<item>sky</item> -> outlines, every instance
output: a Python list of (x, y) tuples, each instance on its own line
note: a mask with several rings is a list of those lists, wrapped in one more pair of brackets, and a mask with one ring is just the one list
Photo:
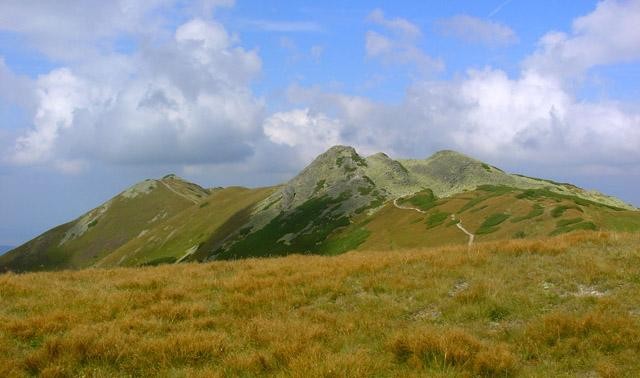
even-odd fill
[(2, 0), (0, 8), (0, 245), (19, 245), (53, 226), (72, 220), (136, 182), (174, 173), (207, 187), (234, 185), (263, 186), (285, 182), (325, 149), (336, 144), (352, 145), (364, 155), (382, 151), (396, 158), (424, 158), (441, 149), (454, 149), (512, 172), (567, 182), (616, 196), (640, 207), (640, 6), (640, 0), (568, 1), (551, 0), (407, 1), (245, 1), (241, 0), (51, 1)]

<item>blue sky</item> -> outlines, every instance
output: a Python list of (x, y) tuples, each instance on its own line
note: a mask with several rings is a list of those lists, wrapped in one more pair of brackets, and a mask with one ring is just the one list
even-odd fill
[(249, 186), (270, 185), (287, 180), (321, 151), (334, 144), (349, 144), (366, 154), (382, 150), (395, 157), (425, 157), (440, 149), (455, 149), (511, 171), (564, 181), (618, 196), (639, 207), (640, 161), (640, 0), (570, 1), (325, 1), (275, 1), (185, 0), (29, 2), (7, 0), (0, 4), (0, 173), (0, 244), (17, 245), (53, 226), (71, 220), (137, 181), (173, 172), (206, 186), (239, 184)]

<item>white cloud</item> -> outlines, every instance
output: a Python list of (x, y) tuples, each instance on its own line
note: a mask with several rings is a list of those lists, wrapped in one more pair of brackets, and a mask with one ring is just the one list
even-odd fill
[(263, 127), (265, 135), (274, 143), (291, 147), (296, 147), (305, 160), (309, 160), (329, 147), (341, 143), (341, 132), (344, 126), (339, 120), (331, 118), (321, 113), (313, 113), (306, 109), (298, 109), (285, 112), (280, 112), (272, 115), (265, 120)]
[(542, 72), (547, 75), (571, 78), (582, 74), (591, 67), (615, 63), (637, 61), (640, 57), (640, 1), (636, 0), (622, 1), (607, 0), (599, 2), (594, 11), (573, 21), (572, 30), (570, 34), (559, 32), (550, 32), (541, 38), (538, 50), (525, 61), (525, 68)]
[(231, 42), (229, 35), (221, 24), (212, 21), (206, 22), (201, 19), (194, 19), (178, 27), (175, 33), (175, 38), (178, 43), (193, 43), (197, 45), (203, 53), (201, 63), (209, 63), (206, 53), (210, 51), (222, 50), (228, 48)]
[(111, 60), (112, 70), (96, 61), (97, 68), (87, 69), (91, 60), (76, 69), (60, 68), (40, 77), (37, 82), (38, 105), (33, 119), (34, 127), (17, 140), (12, 156), (13, 162), (20, 164), (49, 164), (66, 172), (74, 172), (87, 166), (86, 161), (97, 160), (115, 163), (158, 164), (166, 163), (181, 164), (219, 163), (244, 159), (251, 154), (253, 141), (262, 137), (260, 125), (263, 109), (261, 101), (254, 98), (248, 85), (261, 69), (261, 61), (255, 51), (247, 51), (237, 45), (237, 39), (227, 33), (223, 26), (213, 21), (193, 19), (178, 27), (173, 38), (161, 45), (148, 47), (129, 57)]
[[(387, 104), (364, 98), (310, 88), (291, 87), (287, 93), (295, 109), (265, 116), (264, 104), (251, 93), (251, 82), (261, 71), (261, 60), (256, 51), (243, 49), (238, 38), (214, 20), (195, 18), (179, 26), (168, 38), (155, 40), (127, 56), (110, 54), (90, 55), (31, 81), (16, 76), (0, 64), (0, 96), (12, 95), (7, 82), (18, 83), (33, 109), (33, 128), (18, 139), (11, 159), (19, 164), (47, 164), (68, 173), (85, 169), (95, 160), (111, 163), (181, 164), (196, 172), (199, 167), (238, 167), (241, 162), (267, 170), (274, 159), (301, 155), (307, 160), (334, 143), (352, 144), (365, 152), (385, 151), (396, 156), (423, 156), (439, 148), (452, 148), (496, 161), (519, 160), (528, 164), (604, 166), (640, 163), (640, 114), (635, 107), (613, 101), (590, 102), (579, 99), (567, 81), (596, 65), (639, 60), (636, 2), (603, 2), (589, 15), (576, 19), (571, 34), (549, 33), (541, 39), (538, 49), (524, 61), (522, 71), (514, 77), (495, 67), (469, 71), (452, 80), (415, 80), (400, 103)], [(420, 28), (404, 19), (387, 19), (381, 11), (374, 11), (368, 18), (378, 29), (366, 32), (367, 56), (391, 64), (409, 64), (432, 70), (443, 64), (419, 49)], [(616, 22), (626, 26), (607, 29), (601, 26)], [(313, 49), (304, 51), (313, 57)]]
[[(619, 2), (604, 1), (591, 13), (574, 21), (572, 36), (550, 32), (541, 39), (539, 48), (524, 60), (522, 71), (513, 78), (502, 70), (489, 67), (470, 71), (452, 80), (415, 80), (408, 88), (404, 99), (398, 104), (377, 103), (366, 98), (323, 92), (316, 88), (290, 87), (290, 98), (298, 106), (307, 106), (311, 112), (331, 114), (343, 124), (341, 135), (343, 143), (352, 144), (367, 151), (381, 150), (400, 156), (421, 156), (441, 148), (451, 148), (494, 161), (516, 162), (520, 165), (530, 165), (575, 167), (576, 173), (584, 166), (614, 166), (640, 163), (640, 113), (635, 107), (616, 101), (587, 101), (579, 98), (572, 83), (573, 79), (595, 65), (640, 60), (640, 38), (638, 12), (640, 1)], [(367, 35), (367, 52), (369, 56), (398, 58), (398, 39), (371, 31)], [(384, 19), (382, 13), (375, 13), (374, 19)]]
[(25, 38), (26, 42), (54, 60), (71, 61), (85, 60), (89, 57), (95, 58), (111, 51), (119, 39), (126, 38), (153, 40), (161, 40), (171, 35), (171, 31), (165, 28), (169, 21), (164, 17), (170, 12), (178, 17), (192, 18), (197, 14), (210, 15), (215, 8), (234, 5), (232, 0), (195, 0), (187, 3), (177, 0), (150, 0), (140, 1), (118, 0), (108, 1), (92, 0), (78, 1), (72, 0), (44, 1), (2, 0), (0, 4), (0, 30), (15, 32)]
[(40, 77), (37, 82), (38, 108), (33, 120), (35, 128), (16, 141), (16, 151), (12, 158), (14, 162), (21, 164), (31, 164), (53, 158), (53, 150), (58, 138), (60, 129), (72, 128), (75, 108), (88, 106), (91, 101), (91, 89), (81, 80), (72, 74), (71, 70), (63, 68), (55, 70), (46, 75)]
[(401, 18), (397, 18), (389, 19), (385, 17), (384, 12), (380, 9), (375, 9), (368, 15), (367, 19), (371, 22), (378, 24), (386, 28), (399, 34), (405, 38), (417, 38), (421, 36), (421, 32), (420, 28), (416, 25), (405, 19)]
[(418, 40), (421, 35), (420, 28), (407, 20), (400, 18), (389, 19), (385, 18), (384, 13), (379, 8), (370, 13), (367, 19), (371, 22), (381, 26), (390, 34), (385, 35), (375, 31), (369, 30), (365, 36), (365, 49), (368, 57), (381, 59), (384, 64), (412, 64), (423, 73), (429, 73), (442, 70), (445, 66), (440, 59), (434, 58), (423, 52), (417, 45)]
[(368, 56), (373, 57), (380, 56), (385, 54), (389, 54), (393, 49), (393, 42), (388, 38), (374, 31), (369, 31), (366, 33), (365, 44), (366, 52)]
[(497, 22), (474, 17), (464, 14), (460, 14), (447, 19), (440, 20), (437, 24), (440, 31), (444, 35), (458, 38), (467, 42), (484, 44), (491, 46), (506, 46), (517, 42), (518, 38), (515, 32), (509, 27), (503, 24)]
[(581, 101), (565, 90), (555, 79), (527, 73), (516, 79), (511, 79), (502, 70), (484, 69), (469, 72), (458, 81), (429, 81), (416, 83), (409, 88), (403, 101), (396, 105), (377, 103), (362, 97), (347, 96), (339, 93), (325, 93), (313, 88), (291, 87), (291, 97), (310, 108), (312, 112), (332, 112), (342, 123), (341, 142), (353, 145), (367, 152), (385, 151), (398, 156), (425, 156), (436, 149), (450, 148), (495, 161), (518, 162), (522, 165), (573, 166), (588, 164), (612, 164), (640, 162), (640, 113), (626, 111), (621, 104), (610, 102), (593, 103)]

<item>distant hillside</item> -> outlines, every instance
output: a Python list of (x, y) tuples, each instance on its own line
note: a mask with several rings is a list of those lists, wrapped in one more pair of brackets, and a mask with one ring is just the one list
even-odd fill
[(251, 189), (237, 187), (206, 189), (172, 175), (156, 180), (144, 180), (75, 220), (57, 227), (0, 257), (0, 270), (24, 271), (94, 267), (130, 266), (282, 255), (293, 253), (314, 254), (336, 254), (355, 249), (395, 249), (475, 242), (485, 240), (533, 238), (582, 230), (609, 230), (632, 231), (640, 230), (640, 211), (616, 198), (585, 190), (570, 184), (506, 173), (500, 169), (454, 151), (440, 151), (425, 159), (395, 160), (381, 152), (364, 158), (349, 146), (334, 146), (319, 156), (291, 180), (277, 187)]
[(0, 245), (0, 255), (1, 255), (9, 251), (14, 248), (15, 248), (14, 246), (2, 245)]

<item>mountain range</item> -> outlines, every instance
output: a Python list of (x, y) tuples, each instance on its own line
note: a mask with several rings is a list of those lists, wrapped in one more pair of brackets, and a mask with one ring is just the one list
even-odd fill
[(581, 230), (640, 231), (640, 212), (634, 207), (614, 197), (582, 189), (571, 184), (507, 173), (499, 168), (453, 151), (440, 151), (425, 159), (393, 159), (382, 152), (364, 157), (350, 146), (335, 146), (320, 155), (297, 175), (282, 185), (259, 188), (228, 187), (204, 188), (171, 174), (159, 179), (149, 179), (136, 184), (73, 221), (57, 226), (0, 257), (0, 271), (22, 271), (76, 269), (90, 267), (134, 266), (299, 254), (337, 254), (352, 250), (387, 250), (519, 238), (535, 238)]

